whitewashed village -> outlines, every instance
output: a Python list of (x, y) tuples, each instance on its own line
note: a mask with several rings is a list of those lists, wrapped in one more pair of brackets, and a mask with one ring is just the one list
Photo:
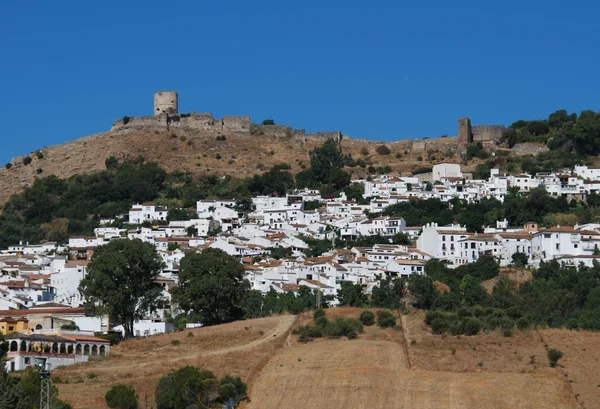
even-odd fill
[[(343, 192), (339, 197), (324, 198), (315, 190), (297, 190), (283, 197), (261, 196), (252, 198), (251, 211), (238, 212), (235, 200), (202, 200), (197, 202), (196, 213), (191, 220), (167, 220), (169, 209), (150, 203), (132, 204), (129, 213), (121, 216), (133, 228), (123, 229), (108, 226), (115, 220), (102, 220), (93, 237), (69, 237), (68, 243), (17, 243), (0, 251), (0, 329), (9, 345), (8, 371), (21, 370), (32, 365), (28, 352), (47, 353), (54, 365), (67, 365), (110, 353), (110, 342), (93, 334), (124, 331), (122, 327), (111, 328), (108, 318), (87, 316), (78, 288), (95, 249), (113, 240), (139, 239), (153, 244), (164, 262), (164, 269), (158, 280), (163, 288), (163, 297), (169, 301), (171, 289), (177, 285), (179, 264), (186, 253), (217, 248), (238, 259), (244, 265), (246, 278), (252, 289), (262, 292), (297, 292), (303, 285), (333, 298), (344, 281), (360, 284), (368, 294), (382, 276), (407, 277), (413, 274), (423, 274), (425, 262), (433, 258), (441, 260), (450, 268), (474, 262), (483, 254), (493, 256), (501, 267), (511, 266), (514, 253), (525, 253), (530, 267), (554, 258), (568, 265), (590, 264), (599, 257), (600, 224), (542, 227), (534, 223), (511, 227), (504, 219), (478, 233), (467, 232), (466, 226), (429, 224), (418, 226), (407, 226), (404, 217), (376, 216), (390, 206), (404, 201), (437, 198), (446, 203), (457, 197), (471, 203), (490, 197), (503, 201), (509, 187), (517, 187), (524, 193), (542, 185), (551, 196), (579, 200), (600, 190), (600, 169), (582, 166), (556, 173), (507, 175), (493, 169), (489, 180), (472, 180), (469, 174), (463, 174), (459, 164), (442, 163), (434, 166), (430, 175), (406, 177), (384, 175), (352, 182), (363, 184), (366, 205), (347, 199)], [(382, 235), (390, 243), (331, 250), (317, 257), (308, 257), (305, 253), (309, 246), (304, 239), (330, 240)], [(176, 314), (176, 306), (167, 302), (166, 307), (134, 323), (134, 334), (141, 337), (173, 331), (169, 318)], [(393, 244), (392, 237), (403, 234), (410, 244)], [(287, 249), (285, 257), (272, 258), (273, 249)]]

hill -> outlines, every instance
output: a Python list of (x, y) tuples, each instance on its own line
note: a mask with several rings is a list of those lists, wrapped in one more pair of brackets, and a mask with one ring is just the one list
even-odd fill
[[(327, 407), (348, 409), (375, 406), (410, 408), (446, 407), (451, 408), (573, 408), (594, 407), (584, 404), (597, 402), (599, 392), (592, 373), (600, 354), (599, 334), (564, 330), (537, 330), (517, 333), (508, 338), (495, 333), (469, 337), (433, 335), (423, 323), (423, 312), (412, 310), (408, 316), (401, 316), (402, 330), (367, 327), (355, 340), (335, 339), (320, 339), (304, 344), (298, 342), (298, 336), (288, 333), (291, 328), (312, 322), (311, 313), (302, 314), (296, 319), (291, 316), (256, 319), (127, 341), (113, 348), (111, 356), (103, 360), (58, 369), (55, 373), (61, 398), (71, 403), (75, 409), (105, 408), (103, 395), (115, 382), (134, 385), (143, 405), (146, 400), (152, 408), (154, 388), (159, 377), (186, 364), (198, 365), (219, 374), (231, 373), (248, 382), (250, 400), (240, 406), (247, 409), (279, 407), (318, 408)], [(546, 354), (547, 346), (565, 351), (565, 357), (557, 369), (548, 368)], [(358, 316), (362, 310), (355, 308), (326, 309), (328, 318)]]
[[(324, 143), (322, 139), (271, 136), (263, 135), (239, 135), (234, 132), (218, 132), (207, 130), (180, 129), (173, 131), (145, 129), (123, 129), (93, 135), (59, 145), (46, 147), (25, 156), (12, 158), (10, 169), (0, 167), (0, 203), (4, 203), (11, 194), (20, 192), (24, 187), (29, 185), (38, 177), (53, 175), (64, 178), (105, 169), (105, 160), (111, 156), (118, 158), (136, 158), (141, 156), (148, 162), (156, 162), (168, 172), (177, 171), (190, 172), (194, 174), (210, 174), (240, 176), (248, 176), (266, 170), (279, 163), (289, 163), (294, 174), (309, 165), (309, 150)], [(381, 142), (351, 139), (344, 136), (341, 142), (342, 150), (356, 159), (361, 158), (365, 161), (365, 168), (356, 165), (352, 170), (356, 176), (369, 174), (368, 167), (381, 168), (389, 166), (392, 172), (405, 173), (424, 166), (431, 166), (435, 160), (459, 160), (456, 154), (456, 138), (440, 138), (432, 150), (434, 156), (428, 155), (421, 150), (413, 149), (413, 141)], [(376, 152), (377, 146), (386, 145), (391, 152), (383, 155)]]

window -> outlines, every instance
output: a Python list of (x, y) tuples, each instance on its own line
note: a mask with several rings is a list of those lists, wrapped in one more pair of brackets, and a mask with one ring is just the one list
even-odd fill
[(30, 358), (31, 357), (25, 357), (24, 359), (24, 363), (25, 365), (29, 365), (31, 363)]
[(578, 248), (578, 244), (574, 244), (574, 248)]
[(559, 250), (559, 246), (560, 246), (557, 242), (556, 246), (556, 250)]
[(8, 331), (14, 331), (14, 326), (9, 326), (8, 329)]

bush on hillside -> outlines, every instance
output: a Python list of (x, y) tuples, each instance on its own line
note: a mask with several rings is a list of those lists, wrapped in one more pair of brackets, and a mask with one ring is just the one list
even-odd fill
[(564, 356), (563, 352), (557, 349), (549, 349), (547, 353), (548, 358), (549, 366), (555, 368), (558, 363), (558, 361)]
[(380, 155), (388, 155), (392, 152), (391, 151), (387, 146), (383, 145), (379, 145), (376, 149), (376, 152)]
[(388, 310), (379, 310), (377, 313), (377, 323), (379, 327), (384, 328), (390, 328), (395, 326), (396, 324), (396, 318), (394, 317), (392, 312)]
[(316, 318), (324, 317), (326, 314), (324, 310), (322, 309), (317, 309), (316, 311), (315, 309), (313, 316), (314, 320), (318, 319)]
[(361, 313), (360, 318), (361, 323), (366, 326), (372, 326), (375, 322), (375, 318), (374, 314), (370, 311), (366, 310)]
[(105, 395), (105, 400), (108, 407), (112, 409), (137, 409), (138, 405), (138, 397), (132, 387), (121, 384), (117, 384), (112, 387)]

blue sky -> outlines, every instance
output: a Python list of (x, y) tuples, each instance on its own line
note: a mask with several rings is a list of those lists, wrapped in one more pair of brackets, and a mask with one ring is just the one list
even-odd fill
[(600, 55), (599, 2), (584, 0), (570, 3), (554, 1), (422, 1), (418, 2), (333, 0), (191, 1), (56, 1), (30, 0), (5, 3), (0, 12), (1, 59), (0, 64), (0, 164), (39, 148), (107, 130), (115, 118), (152, 114), (153, 92), (172, 89), (179, 92), (180, 112), (212, 112), (214, 116), (248, 114), (256, 123), (271, 117), (278, 123), (314, 131), (338, 130), (354, 138), (389, 140), (456, 135), (456, 117), (470, 116), (474, 124), (509, 124), (518, 119), (543, 118), (558, 108), (572, 112), (600, 108)]

